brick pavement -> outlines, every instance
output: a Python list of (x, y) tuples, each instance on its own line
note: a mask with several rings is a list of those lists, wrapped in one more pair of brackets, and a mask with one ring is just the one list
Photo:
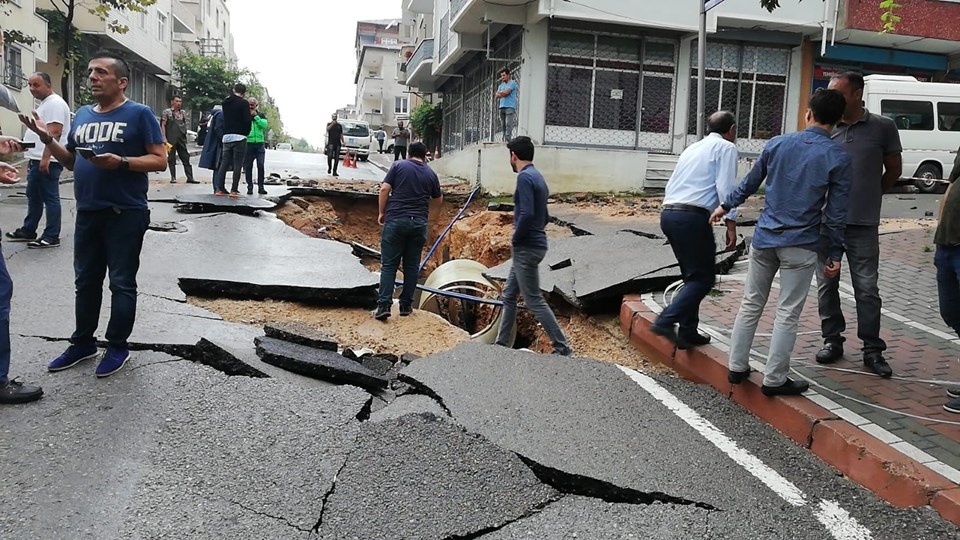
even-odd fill
[[(887, 234), (881, 237), (880, 287), (886, 313), (883, 318), (881, 336), (887, 343), (886, 357), (895, 371), (895, 379), (885, 380), (863, 371), (860, 350), (861, 344), (856, 335), (856, 318), (851, 288), (847, 287), (850, 297), (843, 300), (843, 308), (847, 323), (845, 357), (830, 367), (852, 370), (848, 372), (816, 366), (814, 357), (821, 344), (815, 286), (813, 286), (801, 318), (800, 331), (793, 356), (793, 365), (800, 373), (832, 391), (817, 389), (821, 393), (952, 467), (960, 470), (960, 416), (943, 411), (942, 404), (948, 399), (942, 385), (918, 380), (960, 381), (960, 348), (952, 331), (942, 323), (938, 311), (932, 240), (933, 228)], [(742, 295), (743, 282), (732, 277), (720, 280), (721, 295), (708, 297), (701, 306), (702, 322), (728, 338)], [(754, 347), (758, 353), (765, 354), (772, 326), (777, 292), (775, 287), (761, 321)], [(849, 286), (849, 275), (842, 279)], [(921, 330), (916, 326), (925, 326), (930, 330)]]

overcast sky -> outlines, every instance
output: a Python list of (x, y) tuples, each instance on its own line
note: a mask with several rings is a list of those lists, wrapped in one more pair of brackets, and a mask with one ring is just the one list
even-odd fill
[(323, 146), (326, 121), (337, 109), (354, 102), (355, 88), (353, 81), (356, 65), (354, 45), (357, 20), (399, 18), (401, 13), (401, 0), (228, 0), (235, 46), (240, 66), (259, 73), (259, 77), (277, 103), (287, 132), (294, 136), (306, 138), (313, 146)]

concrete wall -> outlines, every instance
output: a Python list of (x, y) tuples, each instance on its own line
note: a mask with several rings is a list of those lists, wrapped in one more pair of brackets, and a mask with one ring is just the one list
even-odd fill
[(473, 145), (459, 151), (444, 155), (441, 159), (431, 161), (429, 165), (439, 176), (447, 178), (459, 178), (468, 181), (474, 185), (477, 181), (477, 172), (478, 154), (480, 151), (480, 145)]
[(518, 121), (518, 127), (517, 134), (530, 136), (537, 145), (544, 141), (545, 134), (548, 55), (547, 57), (549, 21), (544, 19), (538, 23), (529, 25), (524, 28), (522, 55), (522, 61), (520, 69), (520, 81)]

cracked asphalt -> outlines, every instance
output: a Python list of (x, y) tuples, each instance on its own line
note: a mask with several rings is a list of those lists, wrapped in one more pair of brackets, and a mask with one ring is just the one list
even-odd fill
[[(244, 280), (246, 265), (257, 264), (256, 280), (290, 286), (344, 286), (370, 278), (351, 271), (339, 248), (316, 241), (302, 261), (290, 256), (278, 262), (251, 249), (205, 257), (205, 245), (232, 234), (231, 245), (250, 243), (279, 250), (304, 242), (267, 218), (177, 214), (168, 203), (151, 203), (154, 221), (179, 221), (185, 232), (148, 232), (133, 357), (128, 368), (109, 379), (95, 380), (92, 361), (58, 374), (45, 373), (45, 363), (61, 351), (73, 325), (71, 201), (65, 200), (63, 248), (27, 251), (22, 244), (2, 244), (15, 285), (12, 314), (13, 374), (42, 384), (47, 395), (40, 402), (0, 410), (0, 538), (115, 539), (566, 539), (831, 539), (953, 539), (960, 533), (928, 508), (903, 510), (891, 507), (708, 388), (659, 374), (652, 379), (804, 494), (804, 504), (792, 504), (640, 386), (617, 366), (593, 360), (540, 355), (471, 343), (411, 363), (400, 373), (409, 390), (386, 404), (362, 388), (319, 381), (261, 362), (253, 344), (263, 329), (224, 322), (214, 314), (185, 303), (176, 279), (184, 275)], [(231, 376), (205, 363), (195, 344), (202, 339), (263, 377)], [(836, 503), (859, 528), (833, 528), (816, 517), (819, 501)], [(26, 206), (5, 189), (0, 204), (2, 230), (18, 227)]]

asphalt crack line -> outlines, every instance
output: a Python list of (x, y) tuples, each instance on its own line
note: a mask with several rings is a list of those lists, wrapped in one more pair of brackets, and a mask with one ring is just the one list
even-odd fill
[(230, 499), (218, 497), (213, 498), (189, 489), (189, 492), (206, 500), (213, 502), (219, 500), (236, 506), (248, 512), (261, 516), (273, 519), (282, 523), (301, 532), (310, 532), (309, 529), (305, 529), (291, 522), (287, 519), (281, 516), (278, 516), (252, 508), (251, 508), (244, 504)]
[(453, 535), (445, 537), (443, 540), (472, 540), (477, 539), (502, 529), (512, 524), (537, 515), (553, 504), (562, 500), (567, 496), (561, 493), (559, 496), (552, 498), (537, 505), (532, 508), (519, 517), (511, 519), (499, 525), (488, 527), (475, 532), (462, 535)]
[(436, 402), (446, 414), (452, 418), (453, 414), (444, 402), (443, 398), (431, 388), (425, 384), (415, 379), (405, 375), (402, 372), (398, 374), (398, 381), (402, 382), (411, 386), (414, 392), (408, 392), (408, 394), (419, 394), (428, 397)]
[[(328, 500), (335, 492), (339, 476), (346, 467), (354, 451), (352, 449), (345, 457), (343, 462), (334, 475), (330, 487), (322, 497), (320, 513), (317, 522), (309, 532), (310, 533), (309, 540), (318, 539), (327, 505)], [(353, 444), (353, 448), (355, 449), (361, 434), (358, 428)]]

